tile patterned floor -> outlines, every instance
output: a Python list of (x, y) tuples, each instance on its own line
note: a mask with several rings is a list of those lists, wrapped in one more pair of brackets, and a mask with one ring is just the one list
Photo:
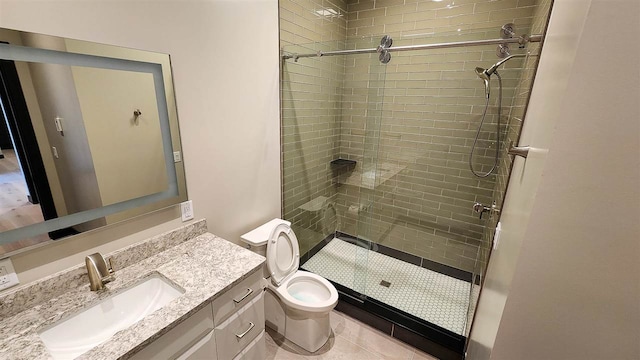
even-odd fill
[[(366, 250), (350, 243), (335, 238), (301, 267), (335, 282), (355, 290), (368, 296), (459, 334), (464, 334), (467, 320), (471, 284), (376, 252)], [(391, 283), (389, 287), (379, 285), (383, 280)]]
[(330, 315), (333, 333), (326, 344), (315, 353), (311, 354), (285, 340), (279, 335), (268, 328), (266, 335), (267, 360), (285, 360), (324, 359), (367, 360), (436, 360), (437, 359), (395, 339), (339, 312), (333, 310)]

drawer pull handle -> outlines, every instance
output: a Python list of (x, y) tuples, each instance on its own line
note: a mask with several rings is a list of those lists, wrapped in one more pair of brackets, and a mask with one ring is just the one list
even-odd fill
[(236, 304), (242, 302), (244, 300), (253, 293), (253, 290), (250, 288), (248, 288), (246, 294), (245, 294), (239, 299), (233, 299), (233, 300)]
[(255, 324), (253, 322), (249, 322), (249, 328), (245, 331), (240, 334), (235, 334), (238, 339), (240, 339), (242, 338), (254, 328)]

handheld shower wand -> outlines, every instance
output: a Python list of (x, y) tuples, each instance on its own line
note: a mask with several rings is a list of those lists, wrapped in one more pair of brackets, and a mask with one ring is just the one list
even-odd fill
[(507, 57), (496, 63), (489, 68), (488, 69), (484, 69), (480, 67), (475, 67), (475, 72), (478, 77), (484, 81), (485, 87), (485, 94), (487, 98), (490, 96), (490, 78), (497, 70), (499, 66), (500, 66), (509, 60), (515, 57), (526, 57), (526, 54), (514, 54)]
[[(497, 167), (499, 158), (500, 148), (500, 130), (502, 90), (502, 83), (501, 78), (497, 70), (501, 65), (513, 58), (518, 57), (524, 57), (529, 56), (526, 54), (513, 54), (515, 55), (510, 55), (496, 63), (487, 69), (476, 67), (475, 72), (480, 79), (484, 81), (485, 87), (486, 103), (474, 142), (471, 149), (469, 160), (469, 166), (472, 173), (478, 177), (485, 178), (492, 174)], [(473, 167), (473, 157), (480, 133), (488, 110), (490, 98), (490, 78), (494, 73), (498, 77), (499, 85), (498, 108), (496, 131), (496, 147), (494, 163), (491, 169), (485, 173), (477, 173)]]
[(477, 76), (484, 81), (485, 87), (485, 94), (488, 99), (490, 96), (490, 76), (485, 69), (476, 66), (475, 71)]

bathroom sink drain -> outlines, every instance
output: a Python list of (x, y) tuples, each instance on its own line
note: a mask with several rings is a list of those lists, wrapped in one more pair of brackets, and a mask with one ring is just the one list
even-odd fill
[(391, 283), (387, 281), (383, 280), (380, 283), (380, 285), (388, 288), (390, 287)]

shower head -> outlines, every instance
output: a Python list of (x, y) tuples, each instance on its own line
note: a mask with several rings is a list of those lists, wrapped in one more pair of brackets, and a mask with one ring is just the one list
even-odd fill
[(489, 68), (485, 69), (478, 67), (475, 68), (475, 72), (478, 77), (484, 81), (485, 85), (485, 93), (488, 98), (490, 94), (490, 78), (497, 70), (499, 66), (500, 66), (509, 60), (516, 57), (526, 57), (526, 54), (515, 54), (507, 57), (501, 60), (493, 65)]
[(487, 73), (487, 70), (484, 69), (479, 67), (475, 67), (475, 72), (478, 77), (484, 81), (485, 87), (485, 93), (488, 98), (490, 95), (490, 84), (489, 86), (490, 80), (490, 74)]

